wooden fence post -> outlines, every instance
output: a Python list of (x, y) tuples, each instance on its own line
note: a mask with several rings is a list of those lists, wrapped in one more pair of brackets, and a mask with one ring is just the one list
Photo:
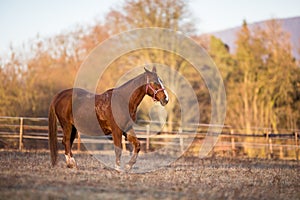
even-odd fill
[(230, 130), (231, 136), (231, 142), (232, 156), (235, 157), (236, 156), (235, 145), (235, 139), (233, 135), (234, 133), (233, 129)]
[(269, 144), (268, 142), (269, 146), (269, 158), (273, 158), (273, 149), (272, 140), (273, 139), (269, 138)]
[(268, 145), (269, 139), (269, 132), (267, 128), (265, 128), (264, 131), (266, 135), (266, 145), (265, 149), (266, 153), (266, 158), (269, 158), (269, 143)]
[(299, 161), (299, 153), (298, 140), (298, 134), (300, 133), (296, 132), (295, 133), (295, 140), (296, 150), (295, 148), (296, 154), (296, 160)]
[(19, 150), (22, 151), (23, 147), (23, 119), (21, 116), (20, 120), (20, 124), (19, 137)]
[(146, 125), (146, 152), (148, 152), (150, 147), (150, 125), (148, 125), (150, 124)]
[(77, 151), (79, 152), (81, 148), (81, 139), (79, 131), (77, 134)]
[(183, 132), (181, 126), (178, 130), (179, 134), (180, 139), (179, 137), (180, 147), (180, 149), (183, 154), (184, 150), (183, 145), (183, 141), (182, 132)]
[(281, 145), (279, 148), (280, 152), (279, 153), (279, 159), (283, 159), (284, 157), (283, 151), (283, 147)]
[(266, 135), (266, 139), (267, 145), (268, 146), (267, 149), (267, 158), (270, 159), (273, 157), (273, 151), (272, 140), (269, 135), (270, 133), (271, 132), (267, 129)]

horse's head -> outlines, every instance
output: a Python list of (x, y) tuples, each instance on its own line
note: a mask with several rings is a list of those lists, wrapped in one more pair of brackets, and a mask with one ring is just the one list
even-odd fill
[(146, 94), (147, 94), (152, 97), (154, 101), (158, 101), (160, 102), (162, 106), (164, 106), (168, 103), (169, 99), (168, 94), (165, 88), (164, 87), (162, 80), (159, 78), (156, 72), (156, 67), (154, 66), (152, 70), (152, 72), (148, 70), (145, 67), (147, 83), (146, 84)]

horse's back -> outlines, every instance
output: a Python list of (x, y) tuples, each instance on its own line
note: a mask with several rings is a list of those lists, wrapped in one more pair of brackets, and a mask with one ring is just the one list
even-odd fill
[(87, 99), (94, 97), (94, 94), (87, 91), (83, 89), (79, 88), (71, 88), (62, 91), (56, 94), (53, 99), (52, 104), (54, 104), (56, 106), (61, 105), (72, 104), (72, 102), (74, 99), (79, 102), (81, 102)]
[[(111, 134), (111, 120), (109, 116), (111, 115), (110, 106), (110, 102), (112, 90), (108, 90), (100, 95), (92, 93), (80, 88), (72, 88), (61, 91), (54, 98), (52, 104), (54, 105), (56, 114), (60, 123), (69, 123), (75, 127), (78, 131), (84, 134), (90, 135), (94, 135)], [(95, 104), (99, 106), (95, 111)]]

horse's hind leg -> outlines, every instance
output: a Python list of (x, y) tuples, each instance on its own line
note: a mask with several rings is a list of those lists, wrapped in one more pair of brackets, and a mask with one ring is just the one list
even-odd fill
[(134, 149), (133, 150), (133, 154), (130, 160), (126, 165), (126, 170), (129, 171), (136, 162), (138, 155), (138, 154), (140, 150), (140, 142), (136, 136), (136, 135), (133, 129), (131, 129), (127, 134), (127, 138), (130, 143), (132, 144)]
[(71, 146), (70, 153), (73, 158), (72, 150), (72, 146), (77, 134), (77, 130), (73, 124), (72, 127), (70, 142), (71, 142), (70, 145)]
[[(65, 147), (65, 155), (67, 166), (67, 167), (72, 168), (76, 167), (76, 163), (71, 151), (72, 145), (76, 135), (76, 132), (74, 134), (73, 130), (74, 132), (73, 126), (71, 124), (67, 124), (67, 125), (62, 126), (63, 130), (63, 143)], [(76, 131), (76, 128), (75, 130)]]
[(119, 130), (114, 130), (112, 133), (112, 134), (114, 145), (116, 159), (115, 168), (116, 170), (120, 170), (121, 168), (121, 162), (122, 146), (122, 132)]

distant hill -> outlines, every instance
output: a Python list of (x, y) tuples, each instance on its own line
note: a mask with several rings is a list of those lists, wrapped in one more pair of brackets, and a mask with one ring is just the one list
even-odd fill
[[(300, 48), (300, 15), (299, 17), (287, 18), (282, 19), (278, 19), (282, 24), (283, 30), (290, 33), (291, 37), (292, 51), (293, 55), (299, 60), (300, 60), (300, 52), (299, 54)], [(234, 52), (236, 47), (235, 46), (236, 35), (238, 31), (239, 31), (241, 27), (234, 27), (236, 28), (232, 28), (221, 31), (210, 33), (210, 34), (215, 36), (219, 38), (230, 47), (230, 52)], [(263, 21), (255, 23), (251, 24), (248, 24), (249, 29), (252, 29), (257, 26), (263, 26), (263, 24), (267, 21)]]

